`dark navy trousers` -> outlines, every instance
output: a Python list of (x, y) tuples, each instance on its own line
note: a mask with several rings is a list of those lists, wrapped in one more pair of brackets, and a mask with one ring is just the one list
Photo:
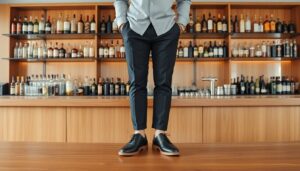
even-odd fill
[(130, 90), (129, 94), (130, 98), (130, 107), (133, 126), (135, 130), (142, 130), (147, 128), (147, 92), (148, 70), (150, 51), (152, 52), (153, 72), (154, 82), (155, 86), (154, 91), (153, 121), (152, 128), (163, 130), (167, 130), (171, 103), (172, 91), (172, 77), (176, 58), (176, 54), (180, 32), (179, 24), (175, 24), (169, 31), (162, 35), (158, 36), (157, 35), (154, 28), (151, 23), (143, 35), (139, 35), (130, 28), (129, 21), (123, 27), (122, 34), (126, 51), (126, 59), (128, 67), (128, 71), (130, 84)]

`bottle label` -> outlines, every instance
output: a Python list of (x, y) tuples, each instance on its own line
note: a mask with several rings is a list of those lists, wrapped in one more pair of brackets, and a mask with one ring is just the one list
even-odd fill
[(79, 22), (78, 23), (78, 33), (83, 33), (83, 23)]
[(39, 25), (39, 31), (44, 31), (45, 29), (45, 24), (42, 22), (40, 22)]
[(219, 56), (223, 56), (223, 48), (219, 48), (218, 53)]
[(95, 56), (94, 53), (94, 48), (89, 48), (89, 57), (94, 57)]
[(48, 50), (48, 55), (47, 53), (48, 57), (48, 58), (52, 58), (53, 56), (53, 51), (52, 50)]
[(46, 32), (50, 32), (51, 31), (51, 27), (47, 26), (45, 29)]
[(28, 25), (28, 32), (33, 32), (33, 25), (29, 24), (31, 25)]
[(258, 24), (256, 22), (254, 25), (254, 32), (260, 32), (260, 29)]
[(64, 22), (64, 31), (70, 31), (70, 23), (68, 22)]
[(27, 32), (28, 30), (28, 26), (27, 25), (23, 25), (22, 30), (23, 32)]
[(227, 32), (228, 31), (227, 28), (227, 24), (225, 22), (222, 26), (223, 28), (223, 32)]
[(213, 28), (213, 21), (212, 20), (208, 20), (208, 30), (212, 30)]
[(91, 27), (91, 31), (95, 31), (96, 29), (96, 24), (94, 22), (90, 24), (92, 25), (89, 27)]

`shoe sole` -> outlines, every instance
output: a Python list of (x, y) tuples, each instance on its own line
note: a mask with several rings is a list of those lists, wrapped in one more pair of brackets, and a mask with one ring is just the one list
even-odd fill
[(118, 154), (121, 156), (132, 156), (137, 155), (142, 152), (145, 151), (149, 150), (148, 149), (148, 146), (146, 145), (141, 147), (140, 147), (137, 152), (129, 153), (119, 152)]
[(178, 152), (170, 153), (162, 151), (158, 146), (154, 145), (152, 147), (154, 151), (158, 151), (162, 154), (168, 156), (178, 156), (181, 154)]

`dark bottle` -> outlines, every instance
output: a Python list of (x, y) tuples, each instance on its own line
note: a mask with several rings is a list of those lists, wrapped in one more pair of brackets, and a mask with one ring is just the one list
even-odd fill
[(271, 46), (271, 57), (277, 57), (277, 48), (274, 40)]
[(233, 33), (234, 33), (234, 21), (232, 16), (230, 16), (230, 32)]
[(286, 79), (286, 94), (291, 94), (291, 82), (287, 76)]
[(63, 44), (62, 42), (61, 47), (59, 50), (59, 58), (64, 58), (65, 56), (66, 51), (63, 46)]
[(222, 33), (223, 31), (223, 21), (221, 20), (221, 16), (222, 15), (218, 14), (218, 18), (216, 22), (216, 29), (218, 33)]
[(105, 34), (106, 32), (106, 25), (105, 18), (106, 17), (102, 16), (102, 23), (101, 21), (100, 25), (99, 29), (100, 27), (100, 32), (101, 34)]
[(120, 87), (121, 85), (120, 78), (117, 78), (117, 82), (115, 84), (115, 95), (118, 96), (120, 95)]
[(52, 25), (50, 20), (50, 16), (48, 16), (48, 19), (45, 25), (45, 33), (47, 34), (51, 34), (51, 29)]
[(239, 31), (239, 24), (238, 17), (236, 14), (235, 18), (233, 30), (234, 33), (238, 33)]
[(22, 34), (22, 27), (23, 23), (22, 25), (22, 20), (20, 16), (17, 23), (17, 29), (16, 33), (18, 34)]
[(206, 33), (207, 31), (208, 33), (207, 19), (206, 21), (205, 14), (203, 14), (203, 18), (201, 22), (202, 30), (202, 32)]
[(228, 32), (228, 23), (225, 16), (223, 16), (222, 23), (222, 30), (224, 33)]
[(227, 46), (225, 41), (223, 41), (223, 56), (224, 58), (228, 57), (227, 54)]
[(217, 17), (213, 16), (213, 21), (212, 19), (213, 25), (213, 31), (211, 32), (216, 33), (217, 31), (217, 23), (216, 18)]
[(92, 83), (90, 88), (91, 94), (92, 96), (96, 96), (97, 94), (97, 87), (96, 80), (94, 77), (93, 82), (94, 83)]
[(249, 95), (250, 93), (250, 83), (247, 75), (245, 85), (245, 94)]
[(55, 88), (54, 92), (55, 96), (59, 96), (60, 94), (60, 86), (58, 82), (59, 77), (57, 74), (55, 77), (54, 75), (55, 84)]
[(218, 58), (218, 47), (216, 43), (216, 41), (214, 41), (213, 52), (213, 56), (214, 58)]
[(282, 83), (280, 79), (280, 77), (276, 77), (276, 94), (282, 94)]
[(94, 14), (90, 23), (90, 33), (96, 33), (96, 27), (95, 16)]
[(126, 96), (126, 84), (123, 82), (122, 81), (120, 78), (120, 83), (121, 81), (120, 86), (120, 95), (124, 96), (125, 94)]
[(275, 95), (276, 95), (276, 82), (275, 77), (271, 77), (270, 90), (270, 94)]
[(103, 81), (101, 77), (100, 77), (98, 81), (98, 83), (97, 92), (98, 96), (102, 96), (103, 94)]
[(194, 47), (193, 46), (192, 41), (190, 41), (188, 49), (188, 58), (193, 58)]
[(105, 96), (109, 96), (110, 94), (110, 83), (108, 78), (104, 81), (103, 86), (103, 95)]
[(15, 16), (11, 24), (11, 34), (17, 34), (17, 19)]
[(111, 17), (110, 14), (106, 25), (106, 31), (109, 35), (110, 34), (112, 33), (112, 24)]
[(282, 94), (287, 94), (287, 87), (286, 80), (285, 76), (282, 76), (282, 82), (281, 80), (282, 88)]
[(28, 34), (33, 34), (34, 23), (32, 22), (32, 18), (30, 15), (30, 19), (28, 23)]
[(37, 17), (35, 19), (34, 25), (33, 29), (34, 27), (33, 31), (33, 34), (39, 34), (39, 23)]
[(90, 94), (90, 85), (88, 77), (85, 77), (83, 87), (83, 95), (85, 96), (89, 96)]
[(28, 27), (27, 16), (25, 16), (24, 19), (22, 26), (22, 33), (24, 34), (28, 34)]
[(291, 47), (292, 51), (292, 56), (293, 58), (297, 58), (298, 56), (298, 46), (296, 40), (294, 40), (292, 44), (292, 49)]
[(276, 24), (276, 33), (282, 33), (282, 24), (280, 20), (279, 19), (278, 17)]
[(211, 40), (210, 43), (210, 44), (208, 48), (209, 55), (207, 56), (212, 57), (214, 56), (214, 51)]
[(288, 31), (291, 35), (292, 34), (296, 33), (296, 25), (294, 23), (290, 22), (288, 25)]
[(241, 94), (241, 90), (240, 81), (239, 77), (237, 77), (237, 84), (236, 82), (237, 88), (237, 93), (238, 95)]
[(297, 93), (295, 89), (295, 82), (293, 77), (292, 77), (290, 82), (291, 86), (291, 94), (293, 94)]
[(113, 78), (111, 78), (111, 81), (109, 85), (109, 91), (110, 89), (109, 93), (111, 96), (115, 95), (115, 84)]
[(264, 76), (261, 76), (260, 79), (260, 85), (261, 89), (260, 90), (260, 94), (267, 94), (267, 88), (264, 78)]
[(254, 95), (255, 93), (255, 84), (253, 76), (251, 76), (250, 86), (249, 93), (250, 95)]
[(130, 91), (130, 81), (128, 81), (126, 85), (126, 95), (129, 95)]
[(288, 25), (287, 25), (285, 21), (283, 21), (282, 28), (282, 33), (289, 33)]
[(246, 88), (243, 74), (241, 77), (240, 86), (240, 94), (243, 95), (246, 93)]

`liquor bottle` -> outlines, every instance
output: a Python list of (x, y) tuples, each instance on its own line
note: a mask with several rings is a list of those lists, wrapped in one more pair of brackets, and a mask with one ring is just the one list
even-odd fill
[(285, 76), (282, 76), (282, 82), (281, 80), (282, 88), (282, 94), (287, 94), (287, 85)]
[(76, 47), (74, 45), (71, 51), (71, 58), (77, 58), (78, 57), (77, 54), (78, 56), (78, 51)]
[(109, 49), (108, 42), (106, 42), (106, 46), (104, 48), (104, 58), (108, 58), (109, 56)]
[(15, 16), (11, 24), (11, 34), (17, 34), (17, 20)]
[(43, 15), (42, 14), (41, 19), (39, 23), (39, 34), (45, 34), (45, 19)]
[(28, 34), (28, 28), (27, 15), (26, 17), (25, 15), (24, 20), (22, 24), (22, 34)]
[(48, 19), (45, 25), (45, 33), (47, 34), (51, 34), (51, 32), (52, 28), (51, 30), (52, 25), (50, 20), (50, 16), (48, 16)]
[(28, 43), (24, 43), (24, 44), (22, 52), (23, 59), (27, 59), (28, 57)]
[(218, 56), (219, 58), (223, 58), (224, 56), (224, 51), (222, 50), (224, 50), (221, 42), (219, 42), (218, 49)]
[(33, 58), (33, 43), (29, 43), (28, 50), (28, 55), (27, 53), (28, 58), (31, 58), (29, 59)]
[(262, 56), (261, 54), (262, 57), (267, 57), (267, 49), (265, 41), (263, 41), (261, 47), (261, 52)]
[(195, 28), (194, 29), (196, 33), (202, 32), (201, 31), (201, 24), (199, 16), (198, 15), (197, 20), (195, 24)]
[(96, 80), (94, 77), (93, 82), (91, 85), (91, 89), (90, 87), (91, 91), (91, 95), (93, 96), (96, 96), (97, 94), (97, 87)]
[(70, 27), (71, 33), (72, 34), (76, 34), (77, 32), (77, 25), (76, 16), (77, 15), (73, 14), (73, 17), (70, 24), (71, 26), (70, 25), (71, 29)]
[(118, 96), (120, 95), (120, 80), (118, 77), (117, 80), (114, 86), (115, 86), (115, 95)]
[(192, 58), (193, 56), (193, 46), (192, 41), (189, 42), (188, 51), (188, 58)]
[(188, 46), (184, 46), (183, 49), (183, 56), (184, 58), (188, 58), (189, 54), (189, 50)]
[(282, 29), (282, 33), (289, 33), (288, 26), (286, 22), (284, 21), (283, 20)]
[(89, 47), (88, 42), (86, 42), (83, 49), (83, 56), (84, 58), (88, 58), (89, 56)]
[(214, 55), (214, 49), (212, 43), (212, 41), (210, 41), (208, 51), (208, 55), (209, 57), (213, 57)]
[(66, 51), (63, 46), (65, 45), (62, 43), (61, 44), (61, 48), (59, 50), (59, 58), (64, 58), (65, 56)]
[(250, 95), (254, 95), (255, 93), (255, 85), (253, 76), (251, 76), (251, 80), (249, 85), (250, 85), (249, 93)]
[(12, 78), (12, 82), (10, 84), (10, 95), (13, 96), (15, 95), (15, 81), (13, 76)]
[(117, 40), (115, 47), (115, 56), (116, 58), (120, 58), (121, 57), (120, 48), (119, 41)]
[(260, 82), (258, 78), (257, 77), (255, 84), (255, 94), (258, 94), (256, 95), (260, 94)]
[(90, 32), (92, 33), (96, 33), (96, 28), (95, 15), (93, 15), (90, 25)]
[(222, 25), (222, 30), (224, 33), (228, 32), (228, 23), (225, 16), (223, 16)]
[(206, 42), (204, 42), (204, 50), (203, 57), (205, 58), (209, 57), (209, 53), (208, 44), (207, 46)]
[(234, 21), (232, 15), (230, 17), (230, 32), (233, 33), (235, 32), (234, 25)]
[(93, 42), (91, 42), (89, 48), (89, 57), (91, 58), (95, 58), (95, 52), (93, 44)]
[(124, 82), (120, 79), (120, 95), (122, 96), (126, 95), (126, 86)]
[(260, 93), (263, 94), (267, 94), (267, 90), (265, 81), (264, 80), (264, 76), (261, 76), (260, 84), (261, 88), (261, 89)]
[(20, 85), (20, 96), (24, 96), (25, 94), (25, 87), (24, 78), (22, 75)]
[(276, 82), (275, 77), (271, 77), (271, 81), (270, 85), (271, 83), (270, 88), (270, 94), (275, 95), (276, 95)]
[(100, 32), (101, 34), (105, 34), (106, 32), (106, 25), (105, 18), (106, 17), (102, 16), (102, 21), (100, 25)]
[(288, 33), (292, 34), (296, 33), (296, 25), (293, 23), (291, 21), (288, 25)]
[(198, 57), (200, 58), (204, 57), (204, 48), (202, 44), (200, 44), (198, 48)]
[(38, 49), (38, 59), (44, 58), (43, 57), (43, 44), (39, 44)]
[(250, 77), (246, 76), (245, 87), (245, 94), (248, 95), (250, 94), (250, 85), (249, 78)]
[(17, 76), (17, 80), (15, 84), (15, 95), (18, 96), (20, 95), (20, 81), (19, 76)]
[(253, 28), (253, 32), (260, 32), (260, 28), (259, 24), (257, 20), (257, 16), (255, 15), (254, 14)]
[(245, 31), (245, 23), (244, 18), (242, 13), (241, 15), (239, 25), (240, 30), (239, 31), (240, 33), (244, 33)]
[(89, 34), (90, 32), (90, 24), (89, 17), (87, 14), (87, 18), (85, 23), (84, 24), (84, 33)]
[(291, 48), (288, 40), (285, 40), (283, 43), (283, 57), (290, 57), (290, 50)]
[(71, 32), (71, 24), (69, 20), (69, 15), (67, 15), (64, 21), (64, 29), (63, 30), (64, 34), (70, 34)]
[(181, 40), (179, 43), (178, 52), (178, 57), (180, 58), (184, 57), (184, 52)]
[(126, 56), (125, 51), (125, 47), (122, 41), (122, 45), (120, 47), (120, 56), (121, 58), (125, 58)]
[(47, 53), (48, 58), (53, 58), (53, 51), (52, 46), (52, 42), (50, 42), (50, 44), (48, 48)]
[(292, 52), (293, 50), (292, 56), (293, 58), (297, 58), (298, 56), (298, 48), (296, 40), (293, 41)]
[(217, 46), (216, 41), (214, 41), (213, 50), (213, 57), (216, 58), (218, 57), (218, 52), (219, 48)]
[(266, 19), (264, 23), (264, 32), (269, 33), (271, 28), (270, 27), (270, 22), (268, 18), (268, 16), (266, 16)]
[(33, 34), (39, 34), (39, 24), (38, 19), (36, 16), (35, 19), (33, 29)]
[(245, 28), (245, 32), (249, 32), (247, 33), (251, 32), (251, 21), (249, 16), (247, 14), (246, 17)]
[(28, 34), (33, 34), (34, 25), (32, 21), (32, 16), (30, 16), (28, 24), (28, 28), (27, 28), (28, 30)]
[(66, 81), (66, 95), (68, 96), (72, 96), (73, 94), (73, 81), (71, 79), (71, 75), (68, 75)]
[(203, 18), (201, 22), (202, 28), (201, 27), (202, 31), (202, 32), (206, 33), (208, 30), (208, 24), (205, 17), (205, 14), (203, 14)]
[(217, 26), (217, 31), (218, 33), (222, 33), (223, 31), (223, 24), (221, 19), (221, 15), (219, 14), (218, 13)]
[(264, 32), (264, 25), (262, 17), (260, 15), (259, 21), (259, 25), (260, 31), (258, 32)]
[(48, 51), (47, 44), (45, 43), (43, 43), (43, 48), (42, 52), (43, 50), (42, 54), (42, 58), (45, 58), (43, 59), (48, 58)]
[(223, 58), (226, 58), (227, 56), (227, 46), (225, 41), (223, 41)]
[(18, 50), (19, 46), (18, 48), (19, 44), (17, 41), (16, 44), (14, 48), (14, 58), (17, 59), (18, 57)]
[(194, 22), (191, 12), (189, 15), (189, 22), (186, 28), (186, 32), (191, 33), (195, 32), (194, 31)]
[(78, 49), (77, 58), (83, 58), (84, 54), (82, 47), (82, 45), (80, 44)]
[(33, 47), (33, 58), (37, 59), (38, 57), (38, 45), (36, 42)]
[(193, 56), (194, 58), (198, 58), (199, 57), (198, 54), (199, 56), (198, 47), (196, 43), (195, 43), (194, 42), (193, 51)]
[(281, 77), (276, 77), (276, 94), (282, 94), (282, 84), (280, 78)]
[(280, 41), (278, 40), (276, 44), (276, 57), (282, 57), (282, 45)]
[(97, 88), (98, 92), (97, 90), (98, 96), (102, 96), (103, 94), (103, 81), (101, 77), (99, 77)]
[(22, 54), (23, 56), (23, 51), (22, 42), (20, 42), (18, 48), (18, 59), (22, 59), (23, 58)]
[(213, 32), (213, 22), (214, 22), (211, 16), (211, 13), (209, 13), (209, 16), (207, 22), (207, 26), (208, 24), (207, 29), (210, 34), (211, 33)]
[(238, 17), (236, 14), (234, 24), (234, 32), (237, 33), (239, 32), (239, 24)]
[(57, 35), (58, 34), (62, 34), (63, 32), (63, 27), (64, 27), (62, 19), (62, 14), (60, 13), (58, 18), (56, 26), (57, 27), (56, 30)]
[(113, 42), (113, 40), (111, 40), (111, 43), (109, 47), (109, 58), (115, 58), (115, 50)]
[(112, 32), (112, 26), (111, 17), (109, 14), (108, 20), (106, 24), (106, 33), (111, 34)]
[(216, 33), (217, 31), (217, 21), (215, 16), (213, 16), (213, 31), (211, 32)]
[(56, 34), (57, 26), (56, 24), (57, 22), (55, 18), (52, 18), (51, 25), (51, 34)]
[(78, 28), (77, 33), (80, 34), (84, 33), (84, 25), (82, 17), (82, 13), (80, 16), (80, 19), (77, 24), (77, 30)]
[(290, 80), (291, 86), (291, 94), (295, 94), (296, 93), (295, 86), (295, 82), (293, 77), (291, 77), (291, 82)]
[(83, 95), (85, 96), (89, 96), (90, 94), (90, 88), (89, 79), (87, 76), (84, 78), (83, 89)]
[(103, 95), (105, 96), (109, 96), (110, 94), (110, 83), (108, 78), (104, 80), (103, 85)]
[(58, 44), (57, 41), (53, 50), (53, 58), (58, 58), (59, 57), (59, 53)]
[(99, 50), (98, 49), (99, 58), (104, 58), (104, 47), (103, 42), (101, 39)]
[(109, 85), (109, 95), (111, 96), (115, 95), (115, 85), (114, 80), (112, 77)]
[(246, 88), (243, 74), (241, 77), (240, 86), (240, 94), (242, 95), (246, 94)]
[(276, 31), (276, 22), (273, 18), (273, 14), (271, 14), (270, 19), (270, 31), (271, 33), (275, 33)]
[(20, 16), (19, 19), (17, 23), (17, 34), (22, 34), (22, 27), (23, 23), (22, 25), (22, 20)]

